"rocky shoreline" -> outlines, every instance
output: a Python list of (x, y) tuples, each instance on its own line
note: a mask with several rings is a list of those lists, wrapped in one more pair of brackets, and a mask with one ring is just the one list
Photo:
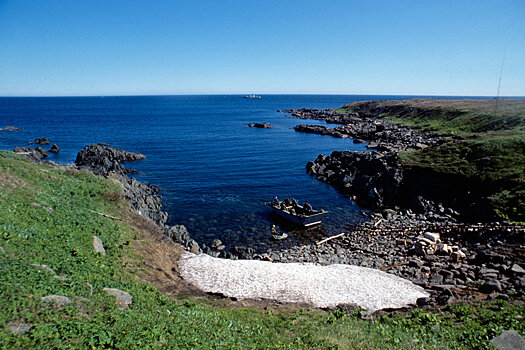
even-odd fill
[[(317, 159), (305, 165), (307, 173), (330, 185), (360, 204), (377, 210), (370, 222), (363, 225), (345, 228), (346, 235), (320, 246), (310, 244), (300, 247), (285, 247), (279, 254), (271, 253), (264, 257), (276, 261), (312, 261), (320, 263), (346, 263), (383, 269), (410, 280), (428, 290), (432, 296), (427, 300), (421, 300), (420, 306), (452, 303), (459, 300), (467, 301), (498, 298), (509, 299), (509, 295), (523, 294), (525, 287), (525, 271), (522, 264), (525, 253), (525, 226), (506, 223), (467, 224), (463, 222), (461, 213), (457, 211), (463, 208), (465, 194), (458, 188), (461, 184), (450, 185), (450, 179), (421, 178), (421, 174), (412, 174), (404, 170), (397, 155), (398, 151), (423, 149), (429, 146), (442, 144), (445, 137), (455, 136), (442, 133), (431, 134), (404, 126), (394, 124), (380, 116), (384, 110), (370, 111), (365, 109), (362, 113), (339, 113), (333, 110), (294, 109), (285, 111), (295, 118), (320, 120), (342, 125), (334, 128), (322, 126), (302, 124), (295, 127), (296, 131), (343, 138), (352, 137), (355, 143), (368, 142), (367, 148), (377, 152), (360, 152), (336, 151), (329, 155), (319, 155)], [(434, 201), (441, 193), (441, 198), (453, 199), (444, 204)], [(426, 183), (434, 189), (424, 190), (421, 185)], [(449, 207), (451, 203), (458, 205), (453, 209)], [(437, 241), (428, 240), (437, 237)]]
[(382, 151), (397, 151), (422, 149), (432, 145), (444, 143), (443, 138), (450, 135), (443, 133), (427, 133), (402, 125), (395, 124), (383, 118), (379, 118), (368, 114), (362, 116), (356, 113), (346, 114), (337, 112), (333, 110), (297, 109), (283, 111), (290, 114), (294, 118), (305, 119), (322, 120), (332, 124), (341, 124), (341, 126), (331, 128), (323, 126), (303, 124), (297, 126), (293, 129), (299, 132), (313, 133), (342, 138), (350, 137), (354, 139), (354, 143), (368, 143), (367, 148)]
[[(398, 172), (396, 154), (371, 152), (364, 153), (336, 152), (330, 156), (320, 156), (317, 161), (308, 164), (307, 169), (322, 181), (331, 182), (342, 191), (357, 194), (356, 200), (365, 202), (377, 210), (366, 224), (343, 228), (345, 235), (322, 244), (315, 243), (325, 238), (322, 229), (299, 230), (288, 232), (290, 238), (268, 244), (266, 251), (260, 252), (249, 246), (229, 246), (219, 240), (213, 240), (210, 244), (201, 246), (191, 238), (184, 225), (166, 226), (168, 214), (163, 211), (158, 188), (141, 182), (126, 175), (133, 171), (119, 163), (143, 159), (143, 155), (127, 152), (112, 148), (105, 144), (89, 145), (79, 152), (75, 164), (66, 165), (67, 168), (85, 169), (101, 176), (113, 178), (120, 182), (131, 207), (141, 215), (151, 220), (164, 230), (165, 235), (193, 252), (204, 252), (212, 256), (233, 259), (256, 259), (278, 262), (312, 262), (320, 264), (350, 264), (386, 270), (422, 286), (430, 293), (431, 297), (418, 302), (420, 306), (442, 305), (455, 302), (498, 298), (509, 299), (511, 295), (522, 293), (525, 287), (525, 271), (519, 263), (525, 255), (523, 246), (524, 230), (522, 225), (499, 224), (474, 226), (461, 224), (456, 211), (422, 198), (417, 198), (418, 210), (394, 208), (389, 210), (388, 205), (395, 202), (395, 189), (402, 175)], [(351, 167), (356, 173), (341, 170), (341, 158), (352, 158)], [(439, 242), (425, 242), (427, 235), (439, 233)], [(38, 163), (26, 149), (17, 149)], [(360, 195), (355, 189), (367, 188)], [(360, 164), (361, 159), (365, 160), (367, 167)], [(332, 166), (332, 159), (339, 168)], [(363, 188), (363, 179), (368, 179)], [(349, 182), (349, 175), (355, 182)], [(464, 232), (469, 232), (468, 240)]]

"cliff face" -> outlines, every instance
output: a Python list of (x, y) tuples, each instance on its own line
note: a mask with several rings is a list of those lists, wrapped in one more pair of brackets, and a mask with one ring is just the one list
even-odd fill
[(439, 174), (435, 172), (423, 169), (406, 169), (401, 163), (398, 155), (394, 153), (335, 151), (330, 156), (320, 155), (314, 162), (309, 162), (306, 166), (307, 173), (314, 176), (319, 180), (331, 185), (342, 193), (352, 198), (362, 205), (376, 209), (395, 208), (408, 208), (420, 213), (429, 213), (435, 211), (440, 213), (455, 214), (456, 211), (460, 211), (464, 219), (477, 221), (482, 219), (483, 221), (493, 219), (492, 208), (489, 201), (483, 198), (479, 183), (473, 182), (457, 174)]
[(393, 153), (383, 154), (375, 152), (363, 152), (335, 151), (329, 156), (319, 155), (315, 162), (309, 162), (306, 167), (308, 173), (317, 177), (318, 180), (329, 183), (344, 194), (352, 196), (359, 202), (371, 207), (380, 208), (394, 206), (399, 203), (400, 187), (403, 175), (397, 154)]

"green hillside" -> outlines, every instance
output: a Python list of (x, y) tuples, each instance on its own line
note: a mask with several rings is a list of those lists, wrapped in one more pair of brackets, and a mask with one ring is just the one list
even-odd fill
[[(488, 340), (506, 328), (524, 332), (523, 316), (525, 309), (519, 300), (512, 303), (500, 301), (477, 307), (460, 305), (433, 312), (414, 310), (399, 316), (388, 317), (371, 322), (357, 319), (357, 310), (347, 315), (339, 309), (331, 311), (308, 310), (268, 304), (266, 308), (256, 307), (257, 303), (243, 303), (212, 299), (194, 292), (180, 280), (171, 279), (172, 289), (161, 279), (176, 262), (162, 257), (157, 251), (162, 248), (167, 257), (180, 255), (180, 246), (162, 241), (152, 226), (129, 211), (118, 183), (88, 173), (34, 164), (10, 152), (0, 150), (0, 349), (60, 348), (127, 349), (162, 348), (177, 349), (246, 349), (313, 348), (317, 349), (400, 348), (470, 348), (487, 346)], [(133, 301), (127, 306), (105, 292), (103, 288), (116, 288), (131, 295)], [(106, 255), (93, 251), (93, 236), (99, 237), (103, 243)], [(53, 295), (58, 296), (52, 303), (41, 299)]]

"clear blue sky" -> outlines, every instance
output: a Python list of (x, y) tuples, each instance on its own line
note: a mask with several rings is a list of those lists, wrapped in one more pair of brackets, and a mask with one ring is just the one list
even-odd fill
[(500, 96), (525, 96), (525, 1), (409, 0), (358, 1), (346, 0), (244, 0), (240, 1), (158, 0), (0, 0), (0, 96), (55, 95), (72, 95), (266, 93), (391, 94), (462, 95), (496, 96), (503, 59), (505, 54)]

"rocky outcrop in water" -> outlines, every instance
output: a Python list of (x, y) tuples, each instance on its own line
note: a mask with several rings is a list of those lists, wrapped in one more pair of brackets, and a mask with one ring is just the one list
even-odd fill
[(266, 122), (264, 123), (250, 123), (245, 125), (248, 125), (249, 127), (262, 128), (272, 128), (272, 125), (270, 123)]
[(87, 146), (77, 154), (75, 163), (79, 169), (86, 169), (96, 174), (96, 175), (107, 176), (111, 171), (121, 175), (125, 175), (134, 171), (123, 166), (120, 162), (134, 161), (146, 158), (141, 154), (129, 152), (107, 146), (107, 144), (100, 143)]
[(59, 147), (55, 144), (53, 144), (51, 148), (50, 147), (49, 152), (54, 153), (58, 153), (60, 151)]
[(3, 128), (0, 128), (0, 131), (14, 131), (23, 130), (22, 128), (11, 126), (7, 126)]
[(302, 124), (295, 126), (293, 129), (298, 132), (308, 133), (312, 133), (322, 135), (327, 135), (335, 137), (342, 138), (350, 137), (350, 136), (341, 131), (340, 132), (338, 128), (330, 128), (323, 126), (315, 125)]
[(34, 140), (35, 141), (28, 143), (31, 144), (36, 144), (45, 145), (49, 145), (50, 143), (49, 139), (48, 139), (44, 137), (45, 138), (38, 138)]

